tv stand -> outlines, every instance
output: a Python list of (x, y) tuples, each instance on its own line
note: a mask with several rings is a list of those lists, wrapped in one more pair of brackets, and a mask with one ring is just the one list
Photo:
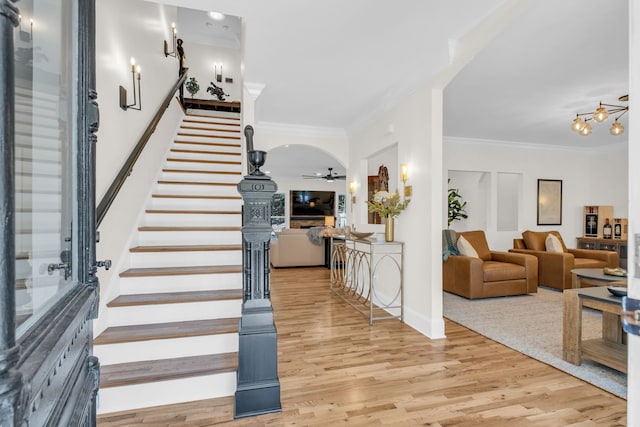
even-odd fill
[(290, 217), (289, 226), (291, 228), (308, 228), (316, 226), (324, 226), (324, 216), (310, 216), (306, 217), (302, 216), (294, 217)]

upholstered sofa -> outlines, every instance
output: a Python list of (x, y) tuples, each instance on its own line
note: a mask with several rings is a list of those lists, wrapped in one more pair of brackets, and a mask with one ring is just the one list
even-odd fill
[(320, 266), (325, 264), (325, 249), (324, 245), (317, 245), (312, 243), (307, 235), (308, 229), (284, 229), (279, 233), (277, 233), (277, 239), (271, 241), (270, 254), (271, 264), (275, 267)]
[(471, 299), (537, 293), (538, 275), (537, 257), (531, 255), (492, 251), (489, 249), (484, 232), (479, 230), (478, 231), (459, 232), (457, 239), (464, 237), (477, 253), (477, 257), (457, 255), (449, 255), (443, 266), (443, 290)]
[[(558, 231), (544, 231), (540, 232), (528, 230), (522, 233), (522, 238), (513, 239), (514, 248), (509, 252), (535, 255), (538, 260), (538, 272), (539, 284), (545, 286), (563, 290), (572, 287), (571, 270), (577, 268), (602, 268), (607, 267), (614, 268), (619, 266), (619, 258), (617, 252), (581, 249), (568, 249)], [(560, 247), (556, 253), (551, 249), (547, 250), (547, 238), (550, 233), (559, 239)]]

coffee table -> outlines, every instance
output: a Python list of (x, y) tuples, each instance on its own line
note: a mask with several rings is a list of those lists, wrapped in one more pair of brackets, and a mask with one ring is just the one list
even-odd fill
[[(564, 307), (563, 314), (563, 359), (576, 365), (580, 365), (584, 357), (623, 372), (627, 373), (627, 355), (626, 336), (622, 329), (622, 324), (620, 316), (622, 312), (621, 297), (614, 296), (603, 286), (578, 289), (568, 289), (563, 292)], [(582, 317), (583, 307), (591, 308), (602, 312), (602, 338), (582, 341)]]
[(601, 268), (580, 268), (571, 270), (572, 278), (572, 288), (581, 288), (587, 286), (607, 286), (611, 284), (611, 282), (622, 282), (615, 285), (626, 286), (626, 277), (617, 276), (604, 274), (603, 269)]

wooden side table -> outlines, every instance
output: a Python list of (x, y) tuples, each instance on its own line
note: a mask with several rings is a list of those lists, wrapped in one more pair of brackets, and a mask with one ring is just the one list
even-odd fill
[[(622, 311), (621, 298), (613, 296), (605, 286), (579, 289), (568, 289), (563, 292), (564, 305), (563, 316), (563, 359), (576, 365), (580, 365), (583, 358), (587, 358), (622, 372), (627, 372), (627, 353), (626, 338), (622, 328), (620, 316)], [(583, 307), (591, 308), (602, 312), (602, 338), (582, 341), (582, 317)]]

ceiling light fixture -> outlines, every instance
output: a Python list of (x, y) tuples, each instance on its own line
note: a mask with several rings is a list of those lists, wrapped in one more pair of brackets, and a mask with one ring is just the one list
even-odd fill
[(208, 14), (210, 18), (217, 21), (221, 21), (224, 20), (225, 16), (223, 13), (211, 11)]
[[(598, 123), (606, 121), (609, 116), (617, 114), (610, 129), (610, 133), (615, 136), (621, 135), (624, 131), (624, 126), (617, 120), (627, 113), (629, 107), (621, 105), (607, 104), (600, 102), (599, 107), (593, 112), (576, 114), (576, 117), (571, 124), (570, 128), (582, 136), (587, 136), (591, 134), (592, 128), (588, 122), (592, 120)], [(623, 95), (618, 98), (618, 101), (623, 102), (628, 102), (628, 95)], [(587, 116), (583, 119), (581, 116)]]

